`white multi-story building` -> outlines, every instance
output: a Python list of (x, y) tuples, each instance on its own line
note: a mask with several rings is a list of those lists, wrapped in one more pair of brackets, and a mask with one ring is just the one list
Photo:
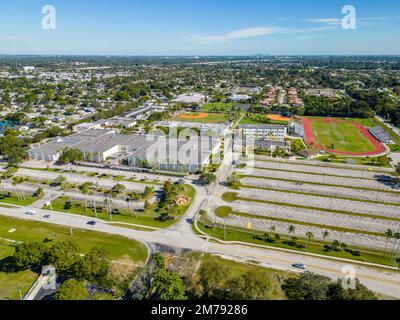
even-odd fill
[(240, 125), (239, 129), (243, 131), (243, 137), (246, 139), (262, 140), (271, 141), (284, 141), (287, 136), (287, 127), (283, 125), (269, 124), (264, 125)]

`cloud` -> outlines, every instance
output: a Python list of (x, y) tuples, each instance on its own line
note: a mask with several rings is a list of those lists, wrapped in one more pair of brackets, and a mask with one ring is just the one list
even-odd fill
[[(339, 25), (341, 25), (342, 19), (343, 18), (314, 18), (310, 19), (304, 19), (304, 21), (314, 23), (319, 23), (332, 26)], [(371, 22), (384, 21), (390, 19), (387, 17), (370, 17), (360, 18), (356, 17), (356, 20), (358, 24), (362, 24), (366, 25)]]
[(286, 32), (290, 29), (281, 27), (254, 27), (252, 28), (248, 28), (236, 30), (220, 35), (193, 35), (190, 37), (190, 41), (200, 44), (210, 44), (228, 42), (234, 40), (250, 38), (263, 36), (277, 34)]
[(231, 31), (221, 35), (198, 35), (200, 34), (189, 35), (188, 42), (192, 44), (207, 45), (231, 42), (237, 40), (279, 34), (292, 34), (299, 33), (318, 32), (335, 29), (338, 27), (329, 25), (330, 26), (326, 26), (315, 28), (311, 28), (301, 29), (282, 27), (258, 27), (248, 28)]
[(306, 40), (310, 40), (323, 38), (323, 36), (321, 35), (304, 35), (306, 36), (301, 36), (296, 38), (296, 40), (304, 41)]
[(315, 18), (313, 19), (305, 19), (304, 21), (308, 22), (317, 23), (322, 23), (328, 25), (340, 25), (341, 23), (341, 19), (337, 18)]

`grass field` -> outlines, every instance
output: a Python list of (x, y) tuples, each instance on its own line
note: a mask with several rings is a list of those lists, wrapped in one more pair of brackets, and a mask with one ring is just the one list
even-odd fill
[[(0, 238), (23, 242), (42, 242), (51, 245), (55, 242), (71, 240), (78, 244), (83, 254), (87, 253), (93, 246), (104, 248), (109, 252), (111, 260), (119, 260), (128, 257), (132, 262), (138, 265), (143, 265), (147, 257), (147, 250), (145, 246), (137, 241), (122, 237), (84, 230), (78, 229), (73, 229), (72, 237), (69, 228), (37, 222), (17, 219), (0, 216)], [(20, 298), (18, 289), (21, 289), (22, 295), (24, 295), (36, 279), (38, 275), (30, 270), (15, 272), (5, 272), (3, 271), (14, 251), (13, 246), (5, 243), (0, 243), (0, 300), (6, 300), (10, 299), (15, 300)], [(17, 229), (13, 232), (8, 232), (12, 229)]]
[(34, 282), (38, 276), (36, 273), (30, 270), (26, 270), (12, 273), (2, 271), (3, 265), (7, 263), (8, 258), (12, 256), (14, 252), (14, 248), (12, 246), (0, 244), (0, 300), (20, 300), (19, 288), (23, 296), (27, 291)]
[(370, 134), (366, 127), (361, 124), (360, 122), (346, 119), (334, 118), (324, 118), (306, 117), (302, 119), (304, 127), (306, 141), (308, 145), (313, 145), (330, 153), (352, 156), (376, 156), (384, 154), (386, 152), (386, 148)]
[[(51, 243), (66, 240), (71, 240), (78, 243), (83, 253), (88, 252), (92, 247), (97, 246), (104, 248), (108, 250), (112, 259), (118, 259), (125, 255), (127, 255), (136, 261), (145, 261), (147, 254), (145, 246), (138, 242), (124, 237), (109, 235), (97, 232), (78, 229), (73, 229), (73, 234), (71, 237), (69, 228), (61, 226), (52, 225), (38, 222), (23, 220), (0, 216), (0, 238), (11, 239), (9, 240), (26, 242), (30, 241), (39, 242), (46, 242)], [(16, 229), (16, 231), (11, 233), (8, 231), (11, 229)]]
[(331, 122), (327, 123), (322, 121), (316, 121), (311, 123), (311, 128), (317, 144), (329, 149), (333, 149), (346, 152), (369, 152), (375, 149), (368, 139), (351, 123)]
[(228, 121), (227, 115), (222, 113), (191, 113), (187, 112), (181, 114), (177, 116), (172, 119), (174, 121), (186, 122), (207, 123), (223, 123)]
[(25, 196), (25, 199), (18, 199), (18, 198), (15, 194), (11, 194), (11, 196), (1, 195), (0, 196), (0, 203), (22, 206), (28, 206), (35, 202), (36, 201), (40, 199), (29, 196)]

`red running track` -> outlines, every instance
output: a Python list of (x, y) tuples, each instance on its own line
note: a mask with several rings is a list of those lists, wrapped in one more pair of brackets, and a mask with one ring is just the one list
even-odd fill
[[(314, 146), (318, 148), (326, 151), (332, 153), (353, 156), (374, 156), (385, 153), (386, 149), (384, 145), (379, 142), (366, 128), (360, 124), (356, 122), (352, 122), (334, 118), (318, 119), (302, 118), (303, 126), (304, 126), (306, 143), (309, 145), (313, 143)], [(371, 143), (375, 148), (373, 151), (367, 152), (362, 153), (341, 151), (337, 150), (329, 149), (320, 145), (316, 144), (314, 136), (311, 127), (311, 123), (316, 121), (333, 122), (343, 122), (350, 123), (357, 127), (360, 131)]]

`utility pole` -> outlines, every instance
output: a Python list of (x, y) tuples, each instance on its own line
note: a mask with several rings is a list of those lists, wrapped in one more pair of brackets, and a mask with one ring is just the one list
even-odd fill
[(93, 202), (94, 208), (95, 216), (97, 219), (97, 215), (96, 202), (94, 198), (93, 197)]
[(224, 241), (226, 241), (226, 219), (224, 219)]
[(51, 195), (50, 192), (48, 198), (49, 196), (49, 205), (52, 212), (53, 210), (51, 198)]
[(18, 288), (19, 293), (20, 297), (20, 300), (23, 300), (22, 292), (20, 288)]
[(69, 227), (70, 231), (70, 236), (73, 236), (73, 232), (72, 227)]

